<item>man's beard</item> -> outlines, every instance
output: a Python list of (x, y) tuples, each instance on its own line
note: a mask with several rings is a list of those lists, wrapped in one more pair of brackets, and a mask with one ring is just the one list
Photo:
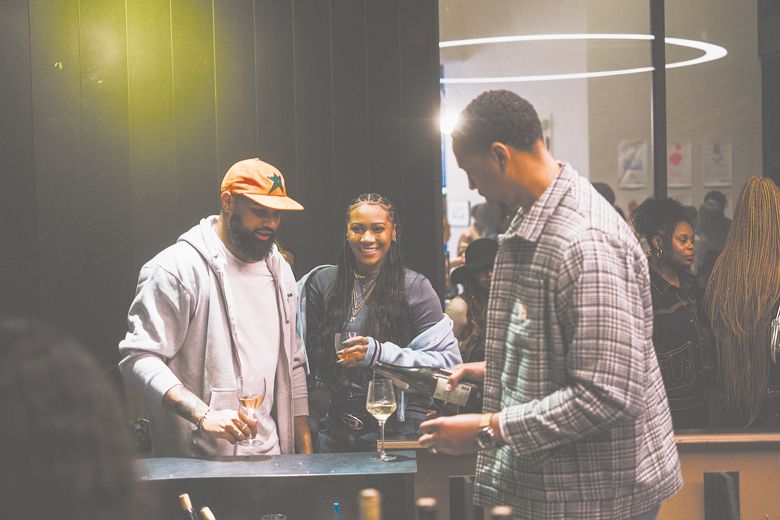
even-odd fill
[(243, 259), (254, 261), (264, 260), (270, 253), (273, 247), (275, 234), (271, 234), (267, 240), (261, 240), (256, 237), (253, 232), (245, 228), (238, 215), (234, 213), (229, 217), (229, 237), (233, 246)]

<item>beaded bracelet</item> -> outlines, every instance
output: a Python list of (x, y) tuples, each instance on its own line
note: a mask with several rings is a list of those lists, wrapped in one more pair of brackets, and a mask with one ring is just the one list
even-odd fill
[(206, 411), (196, 423), (196, 427), (198, 430), (202, 430), (202, 425), (208, 414), (211, 410), (210, 406)]

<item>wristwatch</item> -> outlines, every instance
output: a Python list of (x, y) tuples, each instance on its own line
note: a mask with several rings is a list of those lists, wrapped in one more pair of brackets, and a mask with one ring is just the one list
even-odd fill
[(476, 434), (476, 441), (480, 449), (494, 449), (499, 447), (494, 430), (490, 425), (492, 415), (490, 412), (483, 415)]

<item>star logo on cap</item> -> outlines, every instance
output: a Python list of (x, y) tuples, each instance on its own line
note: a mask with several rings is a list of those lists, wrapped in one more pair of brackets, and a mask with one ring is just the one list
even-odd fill
[(266, 177), (274, 182), (268, 192), (268, 194), (272, 193), (275, 189), (280, 188), (278, 189), (283, 189), (283, 188), (280, 175), (274, 174), (272, 177)]

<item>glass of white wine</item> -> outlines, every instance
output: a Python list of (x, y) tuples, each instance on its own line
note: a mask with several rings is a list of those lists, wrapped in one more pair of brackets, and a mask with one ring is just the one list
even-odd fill
[(384, 429), (386, 420), (395, 412), (397, 405), (393, 383), (389, 380), (375, 377), (369, 381), (367, 394), (366, 407), (367, 411), (373, 415), (379, 423), (380, 429), (380, 441), (378, 449), (378, 453), (374, 458), (384, 461), (392, 461), (396, 459), (396, 455), (386, 454), (384, 447)]
[[(259, 409), (263, 402), (266, 394), (266, 382), (265, 377), (251, 376), (239, 377), (238, 384), (238, 397), (243, 411), (249, 416), (255, 419), (257, 409)], [(243, 441), (239, 442), (240, 445), (249, 446), (260, 444), (260, 442), (252, 437), (249, 437)]]

